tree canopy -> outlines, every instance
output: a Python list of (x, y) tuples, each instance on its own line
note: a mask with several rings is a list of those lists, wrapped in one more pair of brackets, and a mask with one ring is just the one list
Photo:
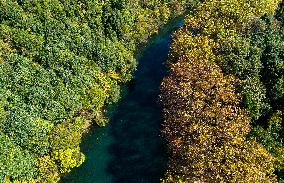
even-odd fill
[[(282, 11), (280, 1), (276, 0), (261, 1), (257, 0), (250, 1), (222, 0), (211, 0), (200, 2), (185, 20), (185, 25), (174, 33), (168, 64), (170, 73), (165, 77), (161, 86), (161, 100), (164, 106), (163, 134), (167, 140), (170, 154), (169, 168), (162, 182), (277, 182), (275, 170), (280, 171), (283, 167), (282, 123), (281, 112), (283, 105), (282, 91), (283, 87), (282, 78), (282, 25), (277, 19)], [(272, 115), (271, 120), (266, 120)]]
[[(84, 160), (84, 156), (80, 151), (79, 146), (83, 132), (90, 122), (103, 126), (108, 122), (104, 110), (105, 105), (115, 102), (119, 99), (120, 85), (130, 80), (137, 64), (135, 58), (136, 49), (170, 19), (179, 15), (192, 5), (193, 1), (188, 0), (178, 1), (172, 0), (168, 1), (112, 0), (89, 0), (85, 1), (77, 0), (0, 0), (0, 140), (0, 166), (0, 181), (23, 181), (57, 182), (61, 175), (80, 165)], [(11, 158), (7, 158), (10, 153)]]

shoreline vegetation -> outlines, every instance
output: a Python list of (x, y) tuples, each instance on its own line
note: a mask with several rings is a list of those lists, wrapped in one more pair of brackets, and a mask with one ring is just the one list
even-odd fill
[(167, 141), (170, 157), (168, 165), (169, 169), (161, 181), (165, 183), (216, 182), (283, 182), (283, 157), (284, 153), (283, 142), (283, 119), (284, 87), (283, 79), (284, 73), (283, 40), (283, 2), (276, 0), (266, 0), (262, 1), (256, 0), (210, 0), (199, 3), (193, 12), (185, 18), (185, 25), (174, 33), (168, 63), (169, 72), (161, 84), (161, 100), (164, 106), (163, 134)]
[(190, 0), (20, 0), (0, 0), (0, 183), (57, 183), (63, 175), (84, 163), (85, 157), (80, 148), (83, 135), (91, 125), (105, 126), (108, 122), (106, 106), (117, 103), (121, 95), (121, 87), (130, 81), (137, 66), (137, 59), (150, 37), (156, 34), (160, 28), (189, 10), (182, 27), (174, 33), (167, 64), (168, 72), (162, 81), (160, 98), (163, 105), (163, 121), (161, 130), (166, 141), (169, 153), (168, 169), (160, 181), (164, 183), (218, 182), (284, 182), (284, 106), (284, 0), (208, 0), (204, 1)]
[(0, 147), (1, 151), (0, 160), (0, 182), (59, 182), (60, 176), (81, 165), (85, 158), (79, 147), (84, 130), (93, 122), (103, 127), (107, 122), (104, 105), (114, 103), (119, 99), (121, 85), (131, 80), (131, 75), (136, 66), (135, 52), (139, 45), (144, 42), (169, 20), (181, 14), (193, 5), (193, 1), (149, 1), (136, 1), (114, 0), (91, 1), (29, 0), (25, 1), (3, 0), (0, 4), (0, 118)]
[[(182, 26), (184, 15), (173, 19), (159, 29), (158, 32), (151, 36), (147, 42), (141, 45), (135, 57), (138, 63), (137, 68), (134, 72), (132, 80), (121, 86), (120, 93), (120, 98), (118, 102), (106, 106), (106, 115), (109, 120), (108, 124), (104, 127), (94, 125), (89, 128), (87, 133), (84, 133), (80, 146), (83, 153), (86, 157), (84, 164), (68, 173), (62, 177), (60, 182), (64, 183), (91, 182), (123, 182), (127, 181), (132, 182), (142, 181), (147, 182), (158, 182), (166, 167), (167, 160), (166, 149), (164, 145), (164, 139), (160, 136), (161, 112), (160, 104), (158, 102), (159, 86), (164, 74), (164, 63), (167, 58), (169, 45), (171, 38), (171, 34), (180, 27)], [(147, 162), (151, 161), (151, 167)]]

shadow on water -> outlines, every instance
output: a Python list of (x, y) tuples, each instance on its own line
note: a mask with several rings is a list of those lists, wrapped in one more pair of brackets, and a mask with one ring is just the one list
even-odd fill
[(165, 144), (160, 135), (161, 119), (161, 107), (158, 103), (159, 87), (162, 79), (165, 74), (165, 68), (163, 63), (167, 60), (172, 31), (182, 24), (180, 21), (175, 21), (166, 29), (151, 39), (149, 44), (140, 52), (138, 60), (139, 64), (137, 69), (134, 74), (134, 78), (126, 88), (128, 94), (120, 101), (112, 115), (109, 126), (102, 128), (95, 128), (85, 137), (81, 146), (82, 150), (87, 158), (85, 163), (80, 167), (75, 169), (63, 178), (62, 182), (67, 183), (158, 183), (166, 168), (167, 158)]
[(129, 89), (127, 97), (122, 100), (110, 123), (110, 133), (113, 137), (113, 143), (109, 146), (109, 151), (112, 157), (107, 167), (107, 171), (113, 176), (113, 182), (119, 183), (126, 182), (128, 183), (149, 182), (153, 183), (158, 182), (165, 170), (167, 160), (163, 140), (161, 139), (159, 131), (161, 122), (161, 108), (158, 104), (159, 86), (164, 75), (164, 68), (161, 64), (167, 60), (170, 36), (166, 35), (163, 37), (158, 37), (153, 44), (145, 49), (143, 55), (139, 60), (139, 65), (134, 75), (133, 83)]

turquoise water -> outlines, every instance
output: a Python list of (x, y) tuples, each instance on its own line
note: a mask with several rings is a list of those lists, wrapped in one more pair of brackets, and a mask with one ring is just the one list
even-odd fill
[(180, 21), (175, 21), (172, 24), (151, 39), (147, 45), (140, 51), (138, 61), (139, 65), (134, 74), (134, 78), (125, 89), (127, 93), (116, 106), (109, 124), (103, 128), (94, 127), (84, 138), (81, 147), (83, 152), (86, 156), (86, 160), (84, 164), (67, 175), (62, 180), (63, 183), (158, 183), (160, 178), (164, 173), (166, 168), (167, 158), (165, 143), (161, 137), (160, 133), (161, 117), (161, 107), (158, 102), (159, 88), (162, 79), (165, 74), (165, 67), (163, 63), (167, 60), (172, 31), (182, 24)]

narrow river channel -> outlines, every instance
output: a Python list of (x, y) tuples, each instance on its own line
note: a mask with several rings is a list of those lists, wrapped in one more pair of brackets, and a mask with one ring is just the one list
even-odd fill
[(167, 155), (164, 142), (160, 135), (161, 119), (161, 107), (158, 102), (159, 88), (162, 79), (165, 74), (165, 65), (163, 64), (167, 59), (170, 43), (172, 31), (181, 25), (181, 21), (175, 20), (169, 24), (166, 28), (157, 35), (150, 39), (148, 44), (141, 50), (137, 57), (139, 64), (132, 81), (126, 88), (126, 94), (117, 105), (112, 115), (110, 122), (106, 127), (102, 128), (94, 127), (84, 138), (81, 146), (82, 150), (86, 156), (86, 162), (80, 167), (75, 169), (69, 174), (62, 178), (62, 183), (158, 183), (166, 168), (167, 159)]

